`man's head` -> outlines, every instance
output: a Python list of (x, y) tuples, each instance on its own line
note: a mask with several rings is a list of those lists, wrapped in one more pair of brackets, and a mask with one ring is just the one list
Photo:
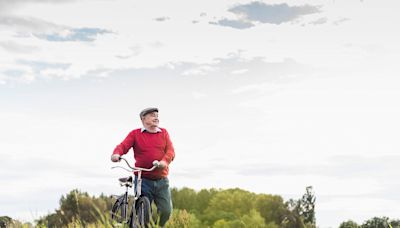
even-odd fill
[(158, 109), (156, 108), (146, 108), (140, 112), (140, 117), (144, 127), (147, 128), (151, 128), (158, 127), (159, 122), (158, 115)]

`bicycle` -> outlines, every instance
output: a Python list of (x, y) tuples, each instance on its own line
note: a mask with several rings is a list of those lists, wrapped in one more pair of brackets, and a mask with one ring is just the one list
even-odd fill
[(142, 195), (141, 189), (142, 185), (142, 179), (141, 175), (143, 171), (152, 171), (160, 165), (158, 160), (153, 161), (153, 167), (149, 169), (137, 167), (132, 167), (126, 159), (121, 157), (120, 160), (124, 160), (128, 166), (131, 170), (124, 167), (118, 166), (113, 166), (112, 168), (121, 168), (129, 172), (137, 173), (136, 185), (134, 189), (134, 194), (133, 201), (129, 217), (128, 218), (129, 197), (128, 192), (128, 188), (132, 188), (133, 184), (133, 177), (131, 176), (123, 178), (119, 178), (120, 185), (126, 187), (125, 193), (119, 196), (113, 196), (117, 198), (111, 209), (111, 218), (119, 223), (123, 225), (126, 224), (131, 228), (144, 227), (149, 227), (151, 216), (151, 204), (147, 196)]

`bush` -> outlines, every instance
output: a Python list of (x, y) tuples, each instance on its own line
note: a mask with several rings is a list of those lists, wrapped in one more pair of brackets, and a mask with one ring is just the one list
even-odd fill
[(200, 222), (196, 217), (195, 215), (190, 213), (185, 210), (181, 210), (175, 209), (172, 214), (171, 218), (170, 219), (166, 225), (167, 228), (198, 228), (202, 227)]

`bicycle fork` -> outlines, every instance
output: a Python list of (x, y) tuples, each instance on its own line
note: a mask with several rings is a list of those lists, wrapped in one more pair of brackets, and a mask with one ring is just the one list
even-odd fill
[(126, 187), (126, 191), (125, 191), (123, 203), (125, 205), (122, 205), (122, 209), (121, 214), (123, 218), (124, 223), (127, 223), (128, 221), (128, 212), (127, 214), (128, 210), (128, 187)]

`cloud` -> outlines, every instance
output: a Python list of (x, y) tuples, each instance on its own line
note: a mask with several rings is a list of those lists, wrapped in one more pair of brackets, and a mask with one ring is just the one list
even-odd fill
[(277, 91), (282, 88), (278, 85), (273, 83), (260, 83), (256, 84), (253, 84), (247, 85), (237, 88), (233, 89), (232, 92), (234, 94), (238, 94), (248, 92), (256, 92), (263, 93), (268, 92)]
[(15, 31), (18, 33), (28, 34), (41, 33), (55, 33), (60, 32), (68, 28), (65, 26), (59, 25), (39, 19), (31, 17), (27, 17), (5, 16), (0, 16), (0, 27), (6, 27)]
[(339, 25), (345, 22), (351, 20), (348, 18), (343, 18), (333, 21), (334, 26), (335, 25)]
[(193, 68), (186, 70), (181, 74), (183, 75), (207, 75), (208, 73), (216, 70), (215, 67), (213, 67), (209, 65), (205, 65), (201, 66)]
[(3, 41), (5, 42), (0, 42), (0, 47), (9, 52), (16, 53), (32, 53), (38, 50), (39, 50), (39, 48), (35, 46), (29, 45), (23, 45), (13, 41)]
[(232, 7), (228, 11), (236, 15), (237, 19), (230, 19), (224, 18), (216, 22), (209, 22), (213, 24), (230, 27), (238, 29), (245, 29), (253, 27), (257, 23), (279, 24), (292, 21), (297, 19), (302, 16), (321, 12), (319, 6), (306, 5), (298, 6), (290, 6), (286, 3), (278, 4), (268, 4), (261, 2), (256, 2), (251, 3), (239, 5)]
[(262, 2), (253, 2), (248, 4), (239, 5), (229, 9), (229, 11), (235, 13), (235, 14), (248, 20), (263, 23), (279, 24), (291, 21), (300, 17), (301, 16), (320, 12), (319, 7), (317, 6), (306, 5), (300, 6), (290, 6), (286, 3), (280, 4), (274, 4), (270, 5)]
[(16, 63), (21, 66), (23, 70), (9, 70), (2, 72), (8, 77), (10, 81), (31, 82), (39, 78), (39, 77), (44, 78), (58, 77), (65, 78), (65, 73), (71, 65), (70, 63), (49, 62), (39, 61), (21, 60), (17, 60)]
[(112, 33), (111, 31), (103, 29), (95, 28), (80, 28), (78, 29), (69, 29), (65, 30), (61, 33), (44, 34), (36, 35), (39, 38), (45, 39), (49, 41), (61, 42), (70, 41), (83, 41), (85, 42), (94, 41), (98, 35), (100, 35), (108, 33)]
[(328, 19), (325, 17), (321, 18), (320, 18), (314, 21), (309, 22), (309, 24), (316, 25), (324, 24), (327, 23)]
[[(114, 56), (120, 59), (127, 59), (132, 57), (137, 56), (143, 51), (141, 46), (133, 46), (128, 48), (128, 52), (125, 54)], [(150, 46), (155, 47), (162, 47), (163, 44), (159, 42), (154, 43), (150, 44)]]
[(112, 33), (111, 31), (103, 29), (97, 28), (72, 28), (68, 26), (60, 25), (45, 21), (40, 19), (29, 17), (4, 16), (0, 18), (0, 27), (5, 27), (8, 29), (14, 30), (17, 34), (24, 36), (30, 36), (32, 35), (40, 39), (44, 39), (48, 41), (94, 41), (97, 36), (108, 33)]
[[(15, 61), (16, 65), (5, 66), (1, 72), (7, 76), (2, 78), (3, 82), (21, 82), (28, 81), (22, 78), (29, 74), (29, 79), (34, 79), (38, 80), (45, 79), (63, 79), (106, 78), (119, 77), (127, 75), (141, 77), (146, 77), (143, 75), (177, 75), (180, 77), (185, 76), (187, 79), (201, 77), (211, 78), (214, 80), (223, 76), (232, 77), (238, 84), (234, 84), (226, 92), (230, 94), (235, 90), (242, 91), (241, 87), (248, 85), (247, 76), (261, 84), (266, 80), (271, 81), (277, 81), (298, 80), (293, 78), (285, 77), (300, 71), (309, 70), (309, 68), (291, 59), (286, 59), (276, 62), (268, 62), (264, 58), (258, 57), (248, 59), (241, 57), (241, 53), (232, 53), (227, 56), (220, 58), (214, 58), (210, 63), (182, 62), (170, 62), (162, 66), (150, 67), (126, 67), (114, 66), (102, 67), (98, 65), (94, 66), (88, 66), (81, 70), (74, 62), (68, 61), (42, 61), (35, 59), (18, 59)], [(114, 57), (120, 61), (124, 61), (130, 58), (131, 54)], [(25, 72), (25, 74), (20, 73)]]
[(161, 22), (166, 21), (171, 19), (168, 17), (159, 17), (154, 19), (154, 20)]
[(245, 168), (238, 171), (238, 174), (243, 175), (260, 175), (264, 176), (273, 175), (294, 175), (299, 176), (310, 175), (314, 175), (328, 177), (353, 178), (371, 178), (375, 179), (395, 177), (399, 175), (398, 165), (400, 161), (400, 156), (383, 156), (371, 157), (355, 155), (350, 156), (334, 156), (324, 162), (316, 164), (297, 164), (299, 165), (288, 164), (262, 163), (249, 165), (249, 168)]
[(250, 28), (254, 26), (254, 24), (250, 22), (241, 20), (232, 20), (228, 19), (224, 18), (226, 19), (222, 19), (216, 22), (209, 22), (210, 24), (223, 26), (227, 27), (231, 27), (237, 29), (245, 29)]
[(30, 66), (33, 70), (38, 71), (45, 70), (43, 69), (55, 68), (66, 69), (72, 64), (66, 63), (59, 63), (55, 62), (51, 63), (52, 62), (33, 61), (22, 60), (18, 60), (17, 62), (18, 64)]
[(60, 3), (73, 2), (77, 0), (11, 0), (13, 1), (7, 0), (0, 0), (0, 12), (6, 12), (10, 10), (11, 9), (15, 8), (24, 4), (31, 3), (47, 3), (56, 4)]
[(243, 74), (247, 72), (248, 72), (249, 69), (237, 69), (239, 70), (235, 70), (230, 73), (234, 74)]
[(35, 81), (39, 79), (50, 78), (58, 77), (59, 78), (67, 79), (68, 77), (65, 72), (67, 72), (71, 65), (70, 63), (52, 62), (39, 61), (19, 59), (15, 61), (16, 66), (7, 67), (1, 70), (0, 71), (0, 83), (5, 84), (13, 82), (16, 83), (29, 83)]
[(14, 78), (22, 77), (25, 73), (25, 71), (21, 70), (14, 69), (11, 69), (3, 71), (3, 74), (7, 76), (7, 77)]
[(7, 0), (0, 0), (0, 4), (1, 6), (8, 5), (16, 4), (31, 3), (51, 3), (53, 4), (67, 2), (77, 1), (75, 0), (15, 0), (11, 1)]

